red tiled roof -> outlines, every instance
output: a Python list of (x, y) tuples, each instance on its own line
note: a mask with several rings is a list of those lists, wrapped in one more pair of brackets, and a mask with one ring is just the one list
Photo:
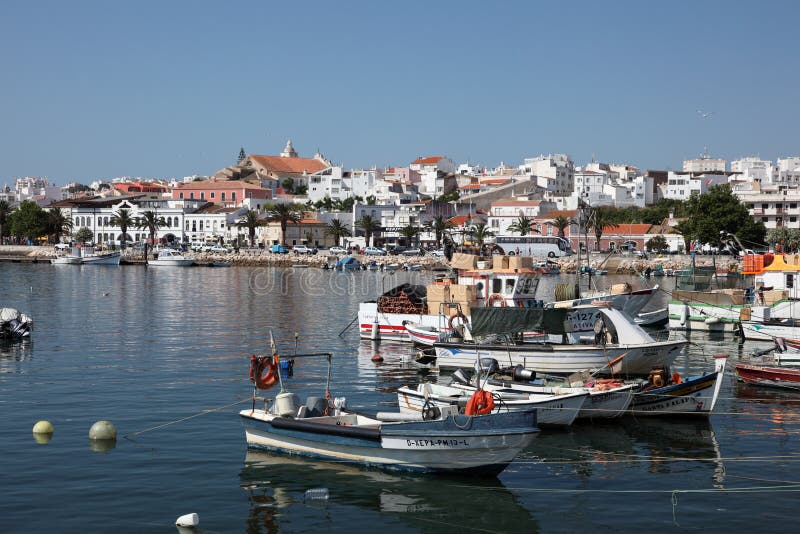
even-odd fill
[(459, 215), (453, 217), (449, 219), (449, 222), (455, 226), (462, 226), (467, 223), (467, 221), (471, 220), (470, 216), (464, 215)]
[(430, 157), (419, 158), (416, 160), (411, 163), (413, 164), (433, 164), (438, 163), (442, 158), (443, 160), (443, 156), (428, 156)]
[(624, 237), (628, 235), (641, 235), (646, 233), (652, 225), (641, 223), (623, 223), (616, 226), (605, 226), (603, 229), (603, 235), (610, 234), (618, 235)]
[(225, 180), (219, 181), (204, 180), (200, 181), (195, 181), (179, 184), (175, 189), (192, 190), (225, 189), (240, 189), (263, 190), (265, 189), (258, 184), (254, 184), (247, 182), (235, 180)]
[(495, 178), (493, 179), (485, 179), (480, 182), (481, 184), (486, 185), (502, 185), (507, 183), (511, 181), (509, 178), (501, 178), (499, 179)]
[(292, 158), (276, 156), (250, 155), (249, 158), (254, 162), (268, 170), (279, 173), (303, 173), (304, 171), (310, 174), (320, 171), (328, 167), (325, 163), (313, 158)]
[(459, 189), (479, 189), (483, 187), (481, 184), (470, 183), (472, 184), (467, 184), (463, 186), (460, 186)]

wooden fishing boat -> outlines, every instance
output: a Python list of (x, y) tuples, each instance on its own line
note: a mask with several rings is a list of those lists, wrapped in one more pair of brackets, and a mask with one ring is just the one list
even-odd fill
[(716, 406), (727, 360), (727, 355), (716, 355), (715, 360), (715, 367), (713, 372), (697, 376), (685, 377), (669, 373), (668, 367), (651, 371), (648, 380), (641, 382), (638, 390), (634, 393), (632, 402), (627, 413), (637, 416), (709, 416)]
[(277, 351), (271, 356), (252, 357), (251, 362), (251, 379), (254, 383), (253, 406), (240, 412), (245, 429), (247, 448), (268, 450), (384, 468), (431, 472), (475, 474), (496, 474), (502, 471), (516, 455), (530, 444), (538, 432), (535, 410), (477, 415), (461, 415), (453, 409), (443, 409), (433, 418), (412, 417), (399, 413), (369, 416), (347, 410), (345, 399), (330, 400), (329, 390), (331, 357), (330, 353), (294, 354), (293, 359), (305, 357), (326, 357), (328, 362), (328, 377), (324, 397), (310, 397), (301, 406), (298, 396), (282, 389), (273, 399), (256, 396), (256, 389), (266, 389), (281, 381)]
[(800, 391), (800, 368), (796, 368), (776, 366), (760, 365), (745, 363), (737, 363), (735, 366), (738, 380), (753, 385), (772, 387), (796, 390)]

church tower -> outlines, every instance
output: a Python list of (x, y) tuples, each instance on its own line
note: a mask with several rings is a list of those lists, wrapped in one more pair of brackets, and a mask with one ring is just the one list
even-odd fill
[(283, 151), (280, 155), (281, 157), (290, 158), (297, 158), (298, 154), (293, 147), (291, 139), (289, 139)]

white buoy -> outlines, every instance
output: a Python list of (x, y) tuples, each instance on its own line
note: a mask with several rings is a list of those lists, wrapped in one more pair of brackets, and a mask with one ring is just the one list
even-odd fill
[(116, 430), (112, 422), (103, 420), (104, 421), (99, 421), (93, 424), (89, 431), (89, 438), (92, 440), (116, 440)]
[(376, 318), (374, 322), (373, 321), (370, 339), (375, 341), (380, 339), (380, 326), (377, 317)]
[(180, 516), (176, 521), (176, 526), (183, 527), (197, 527), (199, 524), (199, 517), (197, 513), (191, 513)]

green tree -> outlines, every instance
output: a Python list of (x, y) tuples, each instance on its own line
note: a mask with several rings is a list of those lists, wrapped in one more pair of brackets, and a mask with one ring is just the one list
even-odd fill
[(454, 202), (460, 200), (460, 193), (458, 189), (453, 190), (440, 196), (436, 200), (443, 202)]
[(255, 236), (256, 230), (259, 226), (263, 226), (265, 224), (266, 220), (259, 218), (259, 213), (255, 210), (248, 210), (244, 215), (244, 217), (237, 222), (235, 226), (242, 228), (247, 228), (251, 248), (255, 246)]
[(7, 226), (9, 221), (9, 218), (13, 210), (13, 208), (7, 200), (3, 199), (4, 200), (0, 200), (0, 244), (3, 244), (3, 239), (8, 228)]
[(81, 243), (85, 243), (91, 241), (93, 238), (93, 234), (91, 230), (86, 227), (82, 227), (76, 231), (73, 235), (74, 241)]
[(487, 239), (495, 234), (489, 229), (485, 223), (476, 223), (469, 229), (468, 234), (470, 240), (474, 242), (480, 250), (482, 249)]
[(721, 184), (709, 188), (708, 192), (702, 195), (695, 193), (686, 201), (686, 215), (689, 219), (681, 223), (681, 231), (685, 239), (688, 235), (702, 243), (717, 246), (721, 245), (720, 232), (735, 234), (744, 245), (759, 248), (764, 246), (766, 235), (766, 229), (763, 223), (754, 221), (747, 208), (732, 192), (729, 184)]
[(278, 204), (268, 211), (267, 214), (266, 220), (270, 222), (279, 222), (281, 230), (281, 244), (285, 245), (285, 236), (288, 224), (291, 223), (299, 223), (301, 219), (300, 213), (294, 209), (294, 206), (286, 204)]
[(281, 186), (286, 193), (293, 193), (294, 191), (294, 182), (293, 178), (289, 177), (287, 177), (281, 182)]
[(119, 212), (111, 217), (110, 222), (111, 226), (116, 226), (120, 228), (122, 234), (120, 238), (122, 248), (126, 248), (126, 243), (128, 239), (127, 232), (128, 228), (136, 225), (137, 224), (129, 209), (124, 208), (119, 210)]
[(800, 242), (800, 229), (789, 228), (782, 227), (767, 230), (766, 237), (766, 242), (770, 247), (774, 247), (775, 252), (794, 252), (798, 250), (798, 245)]
[(399, 230), (399, 234), (405, 239), (406, 246), (413, 246), (415, 238), (419, 235), (420, 231), (419, 227), (411, 224), (403, 227)]
[(352, 236), (352, 233), (348, 227), (338, 219), (334, 219), (329, 222), (324, 231), (326, 235), (333, 236), (336, 240), (336, 245), (341, 245), (341, 239), (343, 238)]
[(513, 223), (508, 226), (508, 231), (513, 232), (519, 233), (521, 236), (525, 236), (535, 231), (533, 225), (532, 219), (524, 215), (520, 215)]
[(646, 249), (651, 252), (655, 251), (656, 252), (667, 249), (668, 245), (666, 239), (660, 235), (656, 235), (648, 240), (645, 245)]
[(570, 226), (576, 223), (574, 219), (567, 217), (563, 215), (559, 215), (554, 219), (548, 222), (558, 230), (558, 237), (565, 238), (566, 236), (565, 230)]
[(377, 197), (374, 195), (367, 195), (365, 199), (366, 204), (369, 205), (376, 205), (377, 203)]
[(596, 249), (600, 250), (600, 243), (605, 227), (614, 228), (619, 226), (614, 219), (614, 210), (606, 208), (595, 208), (590, 221), (590, 227), (593, 231), (596, 239)]
[(46, 234), (46, 221), (47, 215), (37, 203), (31, 200), (25, 200), (9, 215), (9, 224), (11, 233), (19, 238), (25, 238), (31, 241)]
[(141, 217), (139, 218), (137, 226), (138, 229), (146, 229), (150, 236), (150, 243), (154, 245), (155, 243), (155, 236), (159, 228), (166, 225), (166, 223), (163, 217), (159, 217), (155, 211), (148, 210), (143, 212)]
[(434, 232), (436, 244), (437, 248), (441, 246), (443, 237), (446, 231), (452, 228), (453, 224), (446, 218), (444, 216), (438, 215), (431, 220), (425, 223), (425, 228), (429, 231)]
[(356, 227), (361, 229), (365, 232), (366, 244), (369, 246), (371, 243), (371, 239), (374, 234), (380, 231), (381, 227), (380, 221), (375, 219), (369, 215), (363, 215), (355, 224)]
[(55, 208), (47, 212), (46, 221), (46, 233), (52, 237), (54, 242), (58, 243), (62, 234), (70, 234), (73, 227), (73, 222), (70, 217), (66, 217), (60, 209)]

